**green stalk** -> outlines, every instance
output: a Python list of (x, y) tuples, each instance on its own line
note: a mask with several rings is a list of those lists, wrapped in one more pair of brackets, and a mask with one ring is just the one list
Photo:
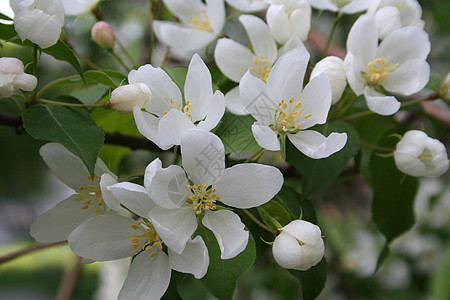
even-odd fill
[(327, 40), (324, 50), (322, 54), (322, 57), (324, 57), (327, 55), (328, 51), (330, 45), (336, 29), (337, 27), (338, 22), (342, 15), (342, 13), (340, 12), (338, 12), (333, 22), (332, 27)]

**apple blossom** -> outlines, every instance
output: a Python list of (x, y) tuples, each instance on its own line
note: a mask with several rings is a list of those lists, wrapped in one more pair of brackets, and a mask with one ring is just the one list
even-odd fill
[(311, 25), (311, 6), (309, 2), (305, 0), (271, 0), (266, 16), (267, 23), (271, 30), (276, 41), (281, 44), (286, 43), (290, 38), (295, 36), (302, 41), (307, 40)]
[(280, 234), (276, 237), (272, 247), (272, 251), (274, 258), (279, 265), (284, 268), (305, 271), (319, 263), (324, 255), (324, 243), (321, 234), (320, 228), (316, 225), (303, 220), (294, 220), (287, 225), (280, 229)]
[[(419, 3), (415, 0), (376, 0), (371, 2), (368, 9), (368, 13), (373, 14), (378, 14), (379, 11), (382, 11), (387, 8), (395, 8), (400, 27), (413, 26), (418, 27), (422, 29), (424, 28), (425, 22), (421, 19), (422, 15), (422, 9)], [(381, 18), (380, 23), (383, 21), (392, 22), (386, 16), (385, 18)], [(377, 19), (377, 27), (379, 25)], [(385, 14), (386, 12), (381, 14)]]
[(370, 4), (370, 0), (309, 0), (312, 6), (317, 9), (324, 10), (329, 10), (335, 12), (339, 12), (345, 14), (354, 14), (366, 10)]
[(327, 138), (317, 131), (305, 130), (317, 124), (322, 124), (326, 122), (331, 103), (332, 92), (330, 82), (325, 74), (321, 74), (311, 80), (306, 86), (304, 90), (302, 84), (310, 53), (299, 47), (289, 51), (279, 58), (272, 69), (266, 83), (254, 76), (248, 71), (240, 81), (240, 93), (247, 110), (255, 117), (256, 121), (252, 126), (253, 134), (258, 144), (263, 148), (273, 151), (281, 150), (285, 157), (285, 147), (284, 143), (287, 136), (294, 146), (307, 156), (317, 159), (327, 157), (343, 148), (347, 140), (347, 133), (331, 133)]
[(182, 24), (168, 21), (161, 21), (157, 20), (153, 21), (153, 29), (158, 39), (173, 48), (189, 52), (199, 50), (214, 40), (220, 33), (225, 22), (225, 6), (223, 0), (206, 0), (206, 4), (199, 0), (187, 0), (183, 1), (175, 0), (163, 0), (164, 4), (176, 17), (180, 19)]
[(115, 34), (113, 29), (110, 24), (104, 21), (100, 21), (95, 24), (94, 25), (91, 30), (91, 36), (93, 41), (103, 48), (109, 50), (113, 49), (115, 41)]
[(118, 211), (121, 210), (120, 204), (116, 198), (105, 188), (117, 182), (117, 176), (110, 172), (101, 159), (97, 159), (94, 178), (90, 176), (88, 170), (80, 159), (60, 144), (54, 143), (48, 143), (41, 147), (40, 154), (53, 173), (64, 183), (73, 189), (75, 193), (59, 203), (55, 206), (37, 218), (31, 226), (30, 233), (33, 238), (40, 242), (53, 242), (66, 240), (69, 234), (77, 227), (86, 220), (94, 216), (101, 214), (110, 209)]
[(246, 12), (248, 13), (252, 12), (256, 12), (264, 10), (267, 6), (266, 0), (225, 0), (227, 4), (240, 11)]
[(168, 149), (174, 145), (180, 145), (181, 135), (186, 129), (197, 128), (208, 131), (216, 127), (223, 115), (225, 110), (224, 97), (220, 91), (216, 91), (213, 95), (211, 74), (199, 55), (194, 54), (189, 65), (184, 88), (184, 103), (180, 90), (167, 73), (160, 68), (155, 68), (150, 65), (141, 66), (138, 70), (132, 70), (128, 76), (129, 83), (144, 83), (149, 87), (152, 94), (152, 100), (145, 108), (146, 111), (142, 111), (139, 107), (135, 107), (133, 111), (136, 124), (140, 133), (164, 150)]
[(146, 168), (144, 181), (150, 196), (157, 206), (150, 211), (149, 218), (165, 244), (175, 252), (180, 253), (185, 249), (186, 243), (197, 228), (197, 217), (204, 226), (212, 231), (219, 245), (222, 259), (233, 258), (244, 250), (248, 242), (249, 233), (244, 230), (244, 225), (237, 214), (228, 209), (222, 209), (219, 202), (231, 207), (246, 209), (261, 205), (272, 199), (282, 187), (283, 177), (280, 171), (275, 167), (253, 163), (239, 164), (229, 168), (225, 168), (225, 160), (224, 147), (220, 139), (212, 133), (196, 129), (186, 131), (183, 135), (181, 143), (182, 163), (183, 167), (172, 165), (167, 168), (162, 168), (160, 159), (155, 160)]
[(400, 142), (396, 145), (396, 149), (394, 153), (395, 163), (399, 170), (411, 176), (437, 177), (446, 173), (449, 167), (449, 162), (445, 146), (439, 140), (431, 138), (422, 131), (415, 130), (411, 130), (406, 132)]
[(61, 29), (64, 24), (64, 8), (60, 0), (10, 0), (10, 5), (14, 13), (14, 27), (20, 38), (23, 41), (27, 39), (36, 44), (42, 48), (47, 48), (55, 44), (59, 39), (61, 33)]
[(89, 12), (93, 10), (98, 4), (101, 0), (61, 0), (62, 3), (64, 7), (65, 13), (68, 16), (74, 16)]
[(36, 87), (37, 81), (36, 77), (30, 74), (24, 73), (24, 66), (22, 61), (16, 58), (10, 57), (0, 57), (0, 97), (11, 97), (15, 90), (20, 89), (27, 91), (32, 91)]
[(316, 64), (311, 74), (310, 79), (316, 78), (319, 74), (324, 73), (327, 75), (330, 81), (332, 90), (332, 104), (337, 103), (341, 97), (347, 84), (345, 69), (343, 60), (335, 56), (328, 56), (323, 59)]
[(110, 99), (111, 107), (115, 110), (124, 113), (133, 113), (133, 110), (136, 106), (140, 109), (148, 105), (151, 99), (151, 92), (149, 88), (146, 84), (142, 83), (135, 83), (118, 87), (112, 91)]
[[(297, 47), (303, 47), (301, 41), (296, 38), (292, 38), (281, 48), (277, 50), (276, 42), (267, 24), (258, 17), (250, 15), (241, 15), (239, 19), (247, 33), (249, 37), (252, 51), (248, 48), (228, 38), (219, 39), (215, 48), (214, 57), (217, 65), (224, 75), (238, 83), (246, 71), (250, 70), (252, 74), (260, 78), (261, 80), (266, 81), (269, 75), (270, 71), (278, 56), (291, 49)], [(228, 110), (235, 114), (241, 115), (248, 114), (239, 95), (239, 87), (237, 86), (228, 92), (225, 96), (225, 103)]]
[(400, 95), (408, 96), (421, 90), (429, 80), (430, 68), (426, 61), (430, 48), (430, 42), (427, 33), (418, 27), (405, 27), (394, 31), (387, 35), (379, 45), (379, 38), (376, 27), (374, 16), (366, 14), (358, 18), (350, 31), (347, 41), (348, 52), (344, 61), (344, 66), (350, 86), (357, 95), (364, 94), (369, 109), (378, 114), (389, 115), (396, 113), (400, 107), (400, 102), (393, 96), (385, 96), (384, 91)]

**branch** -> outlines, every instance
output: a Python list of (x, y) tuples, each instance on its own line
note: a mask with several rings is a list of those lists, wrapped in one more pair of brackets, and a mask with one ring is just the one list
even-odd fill
[[(109, 133), (111, 132), (105, 132), (105, 139), (104, 143), (107, 144), (127, 147), (133, 150), (140, 149), (147, 150), (155, 152), (160, 152), (164, 150), (162, 150), (148, 139), (129, 135), (124, 134), (117, 132)], [(21, 117), (22, 116), (3, 112), (0, 112), (0, 125), (2, 125), (10, 127), (15, 128), (17, 133), (20, 134), (26, 132), (23, 127), (23, 122)]]
[(1, 257), (0, 258), (0, 264), (4, 263), (19, 257), (26, 254), (39, 250), (44, 249), (55, 246), (67, 243), (67, 241), (59, 241), (61, 242), (57, 242), (46, 244), (39, 244), (32, 246), (26, 248), (6, 255)]

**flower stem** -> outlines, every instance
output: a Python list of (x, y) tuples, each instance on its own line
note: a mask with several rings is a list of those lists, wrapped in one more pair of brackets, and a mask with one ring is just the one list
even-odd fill
[(256, 223), (262, 228), (274, 234), (277, 234), (277, 230), (275, 230), (271, 228), (264, 224), (259, 220), (250, 212), (247, 210), (243, 209), (242, 211), (246, 214)]
[(259, 159), (261, 155), (266, 151), (264, 150), (266, 149), (262, 148), (257, 151), (257, 152), (244, 162), (245, 163), (253, 162), (254, 161), (257, 156), (258, 158)]
[(376, 150), (391, 152), (395, 151), (395, 149), (391, 148), (378, 146), (364, 141), (363, 140), (359, 141), (364, 145), (370, 148), (372, 148)]
[(43, 87), (41, 89), (36, 95), (36, 98), (38, 98), (47, 90), (63, 82), (79, 78), (79, 75), (72, 75), (74, 76), (70, 76), (59, 79), (49, 83)]
[(328, 51), (330, 45), (336, 29), (337, 27), (338, 22), (342, 15), (342, 13), (340, 12), (338, 12), (333, 22), (332, 27), (330, 32), (324, 49), (322, 55), (322, 57), (325, 57), (327, 55)]
[(37, 102), (41, 103), (59, 105), (63, 106), (76, 107), (84, 108), (93, 107), (104, 107), (104, 105), (102, 104), (82, 104), (68, 103), (55, 101), (44, 99), (38, 99)]
[(121, 58), (121, 57), (117, 55), (117, 53), (113, 50), (110, 51), (110, 52), (123, 68), (128, 72), (130, 72), (131, 69), (127, 66)]
[(26, 248), (9, 254), (4, 256), (0, 257), (0, 264), (4, 263), (19, 257), (35, 251), (55, 246), (67, 243), (67, 241), (59, 241), (61, 242), (57, 242), (46, 244), (39, 244), (32, 246)]
[(163, 59), (160, 65), (161, 68), (163, 68), (168, 59), (170, 51), (170, 46), (166, 46), (166, 49), (164, 54)]
[(125, 46), (121, 43), (119, 39), (116, 38), (116, 41), (123, 53), (126, 55), (130, 62), (134, 65), (136, 65), (136, 64), (133, 58), (128, 51)]

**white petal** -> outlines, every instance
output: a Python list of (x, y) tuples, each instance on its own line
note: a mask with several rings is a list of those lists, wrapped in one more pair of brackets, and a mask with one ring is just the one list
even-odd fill
[(225, 5), (223, 0), (206, 0), (206, 6), (208, 18), (209, 18), (210, 24), (213, 30), (216, 34), (220, 33), (224, 25), (225, 21)]
[(144, 83), (149, 87), (152, 94), (151, 100), (145, 109), (154, 114), (160, 117), (164, 115), (164, 111), (168, 111), (172, 108), (169, 101), (171, 99), (180, 103), (182, 102), (182, 96), (180, 90), (167, 73), (160, 68), (155, 68), (149, 64), (142, 66), (137, 70), (131, 70), (128, 76), (129, 83)]
[(226, 0), (227, 3), (231, 6), (238, 10), (245, 12), (257, 12), (262, 10), (266, 8), (268, 6), (267, 5), (264, 0), (255, 0), (257, 1), (251, 0)]
[(286, 12), (284, 5), (280, 4), (273, 4), (268, 7), (266, 17), (267, 23), (270, 28), (272, 32), (274, 37), (278, 43), (283, 44), (288, 41), (291, 36), (290, 28), (289, 23), (289, 18)]
[(203, 225), (213, 232), (219, 245), (221, 252), (221, 259), (229, 259), (234, 257), (243, 251), (244, 251), (247, 245), (249, 236), (249, 232), (244, 230), (245, 225), (241, 221), (238, 215), (228, 210), (222, 210), (218, 211), (206, 211), (202, 221)]
[(367, 0), (353, 0), (351, 1), (341, 9), (342, 13), (348, 14), (352, 14), (363, 11), (368, 9), (368, 5), (369, 6), (371, 1)]
[(218, 40), (215, 50), (214, 55), (215, 61), (217, 65), (223, 74), (230, 79), (238, 83), (242, 77), (245, 73), (253, 64), (254, 54), (246, 47), (228, 38), (223, 38)]
[(382, 57), (389, 58), (389, 63), (399, 63), (400, 65), (405, 62), (412, 59), (418, 59), (425, 60), (430, 51), (431, 44), (427, 33), (422, 29), (415, 27), (405, 27), (391, 33), (381, 42), (377, 53), (377, 57)]
[(108, 173), (105, 173), (101, 176), (100, 185), (102, 197), (106, 205), (110, 208), (116, 211), (120, 211), (121, 209), (119, 200), (108, 190), (108, 186), (112, 185), (116, 183), (117, 183), (117, 177), (112, 175)]
[(208, 108), (205, 119), (201, 121), (197, 124), (197, 128), (202, 130), (209, 131), (215, 128), (218, 124), (222, 118), (225, 112), (225, 100), (224, 96), (221, 91), (217, 90), (208, 102)]
[(239, 20), (243, 25), (247, 33), (254, 52), (257, 55), (262, 55), (266, 58), (271, 66), (275, 61), (277, 57), (277, 48), (276, 43), (268, 26), (263, 20), (255, 16), (249, 15), (240, 15)]
[(246, 109), (242, 100), (240, 96), (239, 86), (237, 86), (232, 89), (226, 94), (225, 95), (225, 104), (228, 111), (236, 115), (248, 115), (249, 113)]
[(265, 149), (272, 151), (279, 151), (280, 149), (280, 144), (277, 133), (270, 128), (269, 126), (261, 125), (260, 125), (255, 122), (252, 126), (252, 129), (253, 135), (259, 146)]
[(122, 204), (134, 213), (139, 216), (143, 217), (147, 217), (149, 212), (155, 205), (153, 201), (150, 198), (146, 189), (140, 185), (129, 182), (122, 182), (110, 186), (107, 188), (114, 196)]
[(191, 19), (196, 16), (196, 13), (201, 12), (206, 7), (204, 3), (200, 0), (193, 0), (189, 1), (181, 0), (164, 0), (164, 5), (176, 16), (183, 22), (187, 24), (191, 23)]
[[(156, 159), (146, 168), (145, 179), (145, 185), (149, 193), (150, 198), (158, 205), (164, 208), (171, 209), (175, 209), (183, 205), (187, 198), (187, 196), (190, 192), (187, 186), (189, 184), (184, 171), (179, 165), (171, 165), (167, 168), (162, 168), (160, 159)], [(153, 173), (152, 179), (147, 178), (149, 171)]]
[(352, 52), (348, 52), (344, 60), (344, 67), (346, 74), (348, 83), (357, 96), (362, 94), (366, 83), (361, 73), (366, 67), (366, 65), (362, 65), (355, 57)]
[(310, 114), (311, 116), (301, 121), (301, 128), (305, 129), (317, 124), (323, 124), (326, 122), (329, 110), (331, 106), (332, 96), (331, 85), (329, 80), (326, 74), (323, 73), (315, 77), (308, 83), (303, 91), (302, 96), (300, 99), (303, 105), (299, 108), (300, 112), (305, 107), (305, 111), (298, 116), (303, 118), (303, 114)]
[(229, 206), (244, 209), (255, 207), (259, 206), (271, 200), (279, 191), (283, 184), (283, 176), (277, 167), (253, 163), (247, 164), (238, 164), (225, 170), (223, 178), (213, 186), (217, 190), (216, 194), (220, 197), (220, 201)]
[(169, 286), (171, 274), (171, 270), (168, 257), (163, 251), (157, 251), (155, 256), (151, 257), (149, 251), (144, 251), (135, 257), (130, 266), (129, 272), (118, 297), (119, 300), (127, 300), (131, 299), (140, 300), (156, 300), (161, 299)]
[(184, 88), (185, 100), (192, 102), (192, 121), (195, 122), (203, 119), (206, 115), (209, 104), (213, 94), (212, 87), (212, 79), (208, 68), (198, 54), (194, 54), (189, 65)]
[(37, 84), (37, 78), (31, 74), (23, 73), (16, 76), (13, 83), (14, 87), (14, 89), (21, 89), (27, 91), (33, 91)]
[(117, 215), (101, 215), (89, 219), (78, 227), (68, 237), (69, 245), (73, 252), (80, 256), (98, 261), (103, 261), (114, 260), (132, 256), (136, 250), (132, 246), (131, 238), (135, 236), (140, 236), (145, 230), (141, 227), (135, 229), (131, 226), (136, 226), (137, 222), (128, 217)]
[(383, 39), (389, 34), (395, 30), (399, 29), (402, 27), (397, 7), (393, 6), (387, 6), (378, 10), (375, 15), (378, 34), (379, 38)]
[(274, 115), (277, 108), (277, 104), (271, 94), (267, 92), (265, 83), (262, 80), (252, 75), (249, 70), (242, 78), (240, 82), (239, 87), (240, 95), (245, 107), (250, 114), (260, 123), (268, 126), (272, 124)]
[(429, 80), (430, 72), (430, 68), (429, 64), (425, 61), (420, 59), (414, 59), (406, 62), (390, 73), (388, 77), (382, 84), (385, 89), (391, 92), (396, 93), (407, 96), (417, 92), (421, 90), (425, 87)]
[(190, 129), (196, 128), (195, 126), (186, 114), (176, 109), (172, 109), (166, 114), (161, 118), (158, 127), (158, 132), (160, 143), (167, 145), (171, 144), (176, 145), (180, 145), (181, 139), (182, 134), (186, 131)]
[(168, 248), (169, 260), (171, 268), (179, 272), (188, 273), (193, 274), (195, 278), (199, 279), (203, 277), (206, 273), (208, 269), (209, 263), (209, 259), (208, 250), (203, 240), (200, 236), (196, 236), (193, 240), (188, 241), (184, 250), (181, 254), (177, 254), (177, 253)]
[(337, 11), (338, 9), (338, 8), (334, 3), (333, 5), (333, 1), (327, 0), (309, 0), (311, 4), (311, 5), (317, 9), (324, 10)]
[(37, 241), (44, 243), (61, 241), (66, 240), (69, 234), (77, 227), (89, 218), (99, 214), (90, 207), (87, 209), (82, 209), (85, 205), (85, 201), (91, 200), (96, 206), (97, 197), (93, 196), (89, 196), (80, 201), (77, 201), (81, 194), (74, 194), (62, 201), (46, 212), (38, 217), (31, 226), (30, 231), (30, 235)]
[(154, 143), (163, 150), (166, 150), (174, 146), (172, 144), (161, 144), (159, 137), (158, 130), (160, 119), (151, 114), (147, 112), (144, 112), (137, 106), (133, 108), (133, 113), (136, 124), (139, 132), (145, 137)]
[(347, 133), (337, 133), (333, 132), (327, 138), (318, 132), (311, 130), (305, 130), (299, 132), (295, 134), (288, 134), (288, 138), (294, 145), (298, 149), (304, 154), (311, 158), (316, 159), (325, 158), (340, 150), (345, 146), (347, 139)]
[(364, 66), (375, 58), (376, 53), (378, 45), (378, 36), (376, 28), (376, 24), (374, 16), (366, 14), (358, 18), (352, 27), (349, 33), (347, 40), (347, 50), (353, 54), (358, 63), (363, 64)]
[(306, 51), (306, 49), (303, 43), (299, 38), (294, 36), (295, 37), (291, 37), (278, 51), (278, 57), (280, 57), (287, 52), (295, 48), (305, 48)]
[(186, 27), (182, 25), (176, 23), (165, 21), (153, 21), (153, 25), (154, 31), (156, 35), (161, 41), (175, 49), (179, 49), (183, 51), (194, 51), (198, 50), (213, 41), (216, 36), (216, 34), (207, 31), (203, 31), (191, 28)]
[(154, 227), (167, 247), (171, 249), (175, 252), (181, 254), (185, 248), (187, 242), (195, 231), (197, 227), (197, 220), (192, 208), (185, 206), (186, 207), (175, 209), (167, 209), (156, 207), (150, 211), (149, 215), (148, 215)]
[(224, 146), (220, 139), (215, 134), (200, 130), (189, 130), (182, 136), (181, 143), (182, 163), (184, 169), (188, 175), (189, 179), (196, 184), (205, 184), (208, 186), (217, 181), (222, 177), (225, 167), (225, 153)]
[(292, 34), (290, 35), (298, 37), (301, 41), (306, 41), (311, 27), (311, 7), (307, 1), (303, 1), (298, 4), (299, 8), (295, 9), (292, 13), (290, 17), (290, 27)]
[(391, 115), (395, 113), (400, 109), (401, 103), (393, 96), (386, 96), (376, 91), (373, 88), (367, 87), (364, 90), (364, 95), (368, 106), (370, 110), (378, 114), (383, 115)]
[(289, 51), (278, 59), (278, 60), (273, 67), (269, 75), (267, 82), (267, 90), (270, 90), (273, 98), (278, 102), (283, 99), (287, 102), (292, 96), (296, 100), (301, 93), (303, 88), (303, 81), (310, 54), (304, 49), (300, 48), (296, 48)]

